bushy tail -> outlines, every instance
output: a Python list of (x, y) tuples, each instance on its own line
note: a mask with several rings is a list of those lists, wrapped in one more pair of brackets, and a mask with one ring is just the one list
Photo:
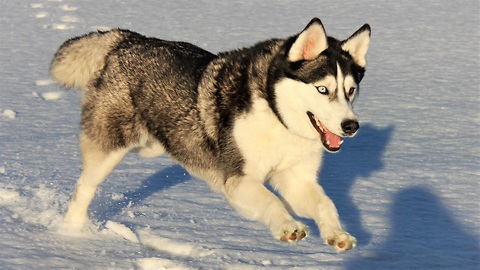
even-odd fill
[(84, 89), (95, 73), (103, 68), (105, 64), (106, 57), (109, 52), (122, 38), (122, 32), (118, 29), (105, 32), (92, 32), (83, 36), (73, 38), (64, 42), (55, 54), (50, 67), (50, 71), (53, 78), (60, 84), (68, 88), (74, 87), (75, 88)]

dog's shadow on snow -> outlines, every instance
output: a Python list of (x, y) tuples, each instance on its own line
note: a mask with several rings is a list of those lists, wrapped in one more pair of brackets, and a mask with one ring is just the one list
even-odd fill
[(348, 269), (477, 269), (480, 264), (480, 248), (478, 240), (478, 236), (464, 228), (455, 219), (451, 212), (429, 188), (421, 186), (413, 186), (400, 191), (394, 196), (391, 208), (388, 212), (390, 220), (390, 228), (389, 235), (371, 251), (356, 256), (344, 266)]
[(143, 180), (139, 188), (123, 193), (123, 198), (120, 200), (104, 199), (103, 202), (96, 206), (92, 204), (94, 216), (101, 222), (105, 222), (116, 216), (132, 206), (143, 201), (143, 200), (156, 193), (192, 179), (192, 177), (184, 168), (179, 165), (173, 165), (157, 172)]
[(363, 124), (357, 135), (351, 139), (346, 139), (341, 151), (335, 154), (325, 153), (322, 168), (320, 174), (319, 181), (327, 194), (333, 201), (337, 208), (342, 223), (347, 231), (357, 238), (359, 247), (368, 243), (371, 241), (371, 235), (363, 226), (361, 220), (361, 214), (350, 194), (353, 184), (361, 178), (359, 177), (367, 178), (384, 167), (383, 159), (383, 155), (394, 131), (394, 127), (378, 128), (369, 124)]

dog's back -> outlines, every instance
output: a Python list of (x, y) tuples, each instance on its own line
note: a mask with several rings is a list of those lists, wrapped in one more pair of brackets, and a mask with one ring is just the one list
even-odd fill
[[(60, 47), (51, 63), (52, 77), (62, 85), (68, 88), (72, 87), (84, 90), (82, 101), (82, 133), (95, 140), (101, 150), (108, 151), (120, 148), (137, 146), (143, 134), (164, 134), (176, 129), (179, 119), (189, 120), (190, 124), (199, 120), (186, 118), (195, 103), (197, 87), (203, 70), (216, 55), (186, 42), (167, 41), (154, 38), (149, 38), (128, 30), (114, 29), (106, 32), (94, 32), (68, 40)], [(127, 123), (125, 119), (135, 120)]]
[[(141, 63), (150, 60), (162, 60), (169, 61), (182, 60), (175, 56), (190, 57), (189, 60), (199, 59), (201, 63), (190, 62), (184, 66), (198, 68), (201, 64), (205, 65), (216, 56), (190, 43), (180, 42), (166, 41), (154, 38), (149, 38), (134, 32), (128, 30), (118, 29), (114, 29), (109, 31), (98, 31), (70, 39), (63, 43), (56, 53), (51, 63), (50, 71), (52, 76), (59, 84), (68, 88), (75, 87), (73, 88), (85, 89), (89, 81), (93, 79), (95, 74), (105, 68), (109, 56), (122, 54), (122, 48), (124, 56), (130, 57), (130, 59), (125, 59), (127, 64), (136, 60)], [(171, 70), (171, 63), (163, 63), (167, 70)], [(180, 63), (175, 63), (177, 67)], [(97, 77), (101, 75), (97, 73)], [(173, 57), (168, 58), (169, 55)]]

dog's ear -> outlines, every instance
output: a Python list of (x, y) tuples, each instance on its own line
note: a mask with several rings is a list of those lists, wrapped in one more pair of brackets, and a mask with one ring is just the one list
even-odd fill
[(328, 48), (327, 37), (322, 22), (317, 18), (313, 18), (303, 31), (299, 35), (294, 42), (290, 49), (288, 53), (288, 60), (292, 62), (303, 60), (312, 60), (316, 58), (321, 52)]
[(350, 37), (342, 42), (341, 45), (342, 49), (350, 54), (358, 65), (365, 68), (366, 62), (366, 55), (369, 45), (370, 41), (371, 29), (369, 25), (365, 24)]

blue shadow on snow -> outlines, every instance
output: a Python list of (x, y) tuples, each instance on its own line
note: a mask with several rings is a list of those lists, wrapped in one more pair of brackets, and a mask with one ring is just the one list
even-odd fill
[(368, 254), (359, 255), (346, 264), (346, 269), (476, 269), (480, 269), (480, 254), (479, 239), (474, 233), (466, 232), (455, 220), (447, 208), (443, 205), (439, 198), (425, 187), (418, 186), (405, 189), (395, 195), (390, 213), (391, 232), (384, 242), (379, 244)]
[(335, 154), (325, 153), (322, 168), (320, 173), (319, 182), (336, 206), (344, 229), (357, 238), (357, 246), (362, 246), (368, 244), (371, 239), (371, 234), (362, 226), (360, 211), (354, 203), (350, 194), (352, 187), (359, 177), (369, 177), (375, 172), (382, 170), (384, 166), (382, 158), (388, 144), (394, 131), (394, 126), (390, 126), (385, 128), (378, 128), (370, 124), (363, 124), (355, 137), (350, 139), (346, 139), (340, 152)]
[(121, 201), (106, 200), (99, 205), (95, 207), (94, 212), (93, 210), (94, 215), (97, 219), (105, 222), (109, 220), (131, 206), (140, 202), (157, 192), (167, 189), (181, 183), (191, 180), (192, 178), (184, 168), (179, 165), (173, 165), (155, 173), (142, 181), (141, 185), (138, 189), (124, 193), (124, 197)]

